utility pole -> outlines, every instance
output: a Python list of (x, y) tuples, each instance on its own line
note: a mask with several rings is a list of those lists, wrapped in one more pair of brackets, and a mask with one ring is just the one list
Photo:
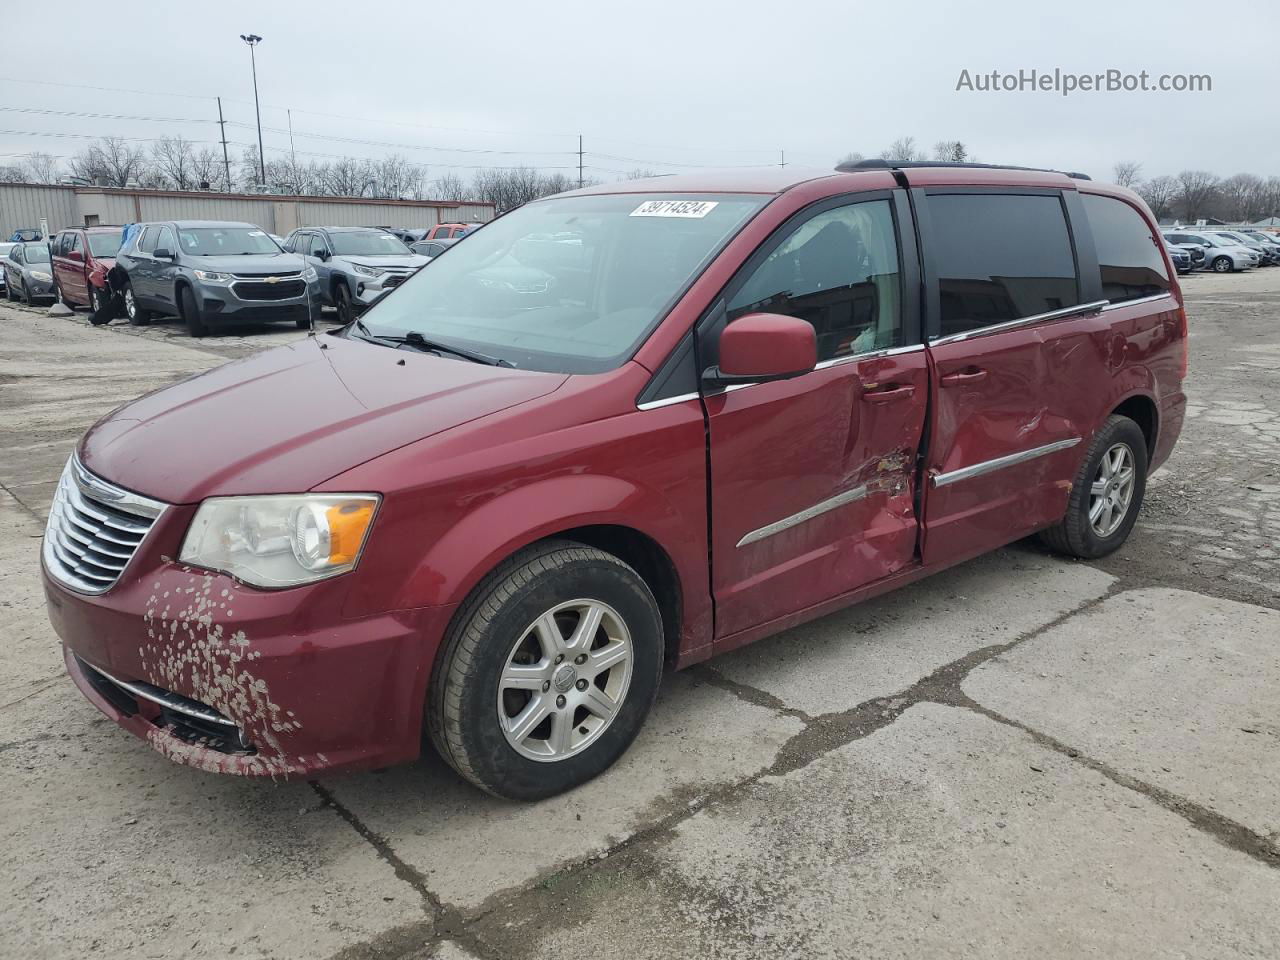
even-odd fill
[(288, 109), (287, 112), (291, 159), (291, 167), (296, 171), (296, 154), (294, 150), (294, 143), (292, 130), (291, 109)]
[(216, 97), (219, 116), (219, 122), (221, 133), (221, 141), (224, 157), (225, 186), (226, 192), (231, 192), (231, 182), (229, 162), (227, 147), (227, 140), (225, 134), (225, 124), (220, 97)]
[(579, 134), (578, 139), (578, 186), (580, 190), (584, 186), (583, 165), (583, 137)]
[(259, 151), (260, 183), (265, 185), (265, 162), (262, 135), (258, 88), (256, 80), (256, 59), (254, 51), (257, 44), (261, 42), (263, 38), (255, 34), (239, 36), (250, 47), (256, 112)]
[(785, 168), (786, 164), (785, 157), (785, 150), (780, 150), (780, 162), (779, 164), (780, 168)]

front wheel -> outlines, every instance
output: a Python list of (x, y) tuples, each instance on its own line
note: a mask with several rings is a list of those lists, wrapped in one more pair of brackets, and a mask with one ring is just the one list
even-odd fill
[(100, 287), (91, 287), (90, 323), (94, 325), (103, 325), (109, 323), (112, 318), (112, 294)]
[(622, 755), (640, 730), (656, 695), (662, 667), (663, 630), (657, 604), (647, 584), (630, 566), (611, 554), (570, 541), (551, 541), (518, 553), (488, 577), (464, 604), (450, 630), (435, 669), (427, 707), (427, 728), (438, 751), (461, 775), (492, 795), (515, 800), (535, 800), (561, 793), (602, 773)]
[(183, 285), (179, 297), (181, 314), (187, 326), (189, 335), (194, 338), (204, 337), (208, 332), (208, 327), (204, 322), (197, 302), (191, 287)]
[(1230, 258), (1225, 256), (1219, 256), (1212, 261), (1212, 268), (1215, 272), (1222, 273), (1231, 272), (1233, 269), (1233, 264)]
[(355, 318), (354, 306), (349, 288), (343, 283), (338, 283), (336, 291), (336, 297), (337, 311), (340, 323), (344, 326), (351, 323)]
[(1084, 559), (1094, 559), (1112, 553), (1124, 543), (1136, 521), (1144, 497), (1148, 463), (1146, 439), (1138, 425), (1127, 417), (1112, 414), (1097, 433), (1074, 480), (1066, 514), (1058, 525), (1042, 532), (1041, 539), (1054, 551)]

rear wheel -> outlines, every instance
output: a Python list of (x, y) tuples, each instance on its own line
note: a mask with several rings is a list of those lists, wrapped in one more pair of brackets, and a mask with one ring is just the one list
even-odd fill
[(123, 300), (126, 317), (131, 325), (139, 326), (146, 325), (150, 317), (150, 312), (142, 308), (138, 303), (135, 297), (131, 282), (126, 279), (123, 290)]
[(188, 329), (189, 335), (194, 338), (204, 337), (208, 332), (208, 327), (204, 322), (197, 302), (191, 287), (184, 285), (181, 289), (179, 298), (181, 313)]
[(1211, 266), (1214, 271), (1220, 273), (1231, 272), (1233, 268), (1233, 264), (1230, 258), (1226, 256), (1219, 256), (1213, 260)]
[(1146, 438), (1136, 423), (1127, 417), (1112, 415), (1096, 435), (1074, 480), (1066, 514), (1057, 526), (1041, 533), (1041, 539), (1055, 551), (1084, 559), (1092, 559), (1104, 556), (1118, 549), (1126, 540), (1137, 518), (1144, 497), (1148, 462)]
[(563, 792), (600, 774), (619, 758), (639, 732), (656, 694), (662, 668), (662, 624), (656, 601), (643, 579), (618, 557), (569, 541), (552, 541), (519, 553), (488, 577), (463, 606), (451, 628), (434, 674), (427, 709), (427, 728), (440, 754), (464, 777), (491, 794), (509, 799), (535, 800)]

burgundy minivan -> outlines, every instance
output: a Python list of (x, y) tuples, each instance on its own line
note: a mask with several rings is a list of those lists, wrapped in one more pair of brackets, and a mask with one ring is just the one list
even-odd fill
[(899, 586), (1036, 532), (1056, 551), (1091, 559), (1119, 548), (1137, 519), (1148, 474), (1168, 457), (1183, 424), (1187, 329), (1179, 288), (1148, 209), (1133, 192), (1052, 171), (881, 163), (804, 176), (787, 170), (668, 178), (599, 186), (527, 204), (455, 244), (347, 328), (226, 365), (130, 403), (95, 424), (68, 463), (52, 507), (42, 553), (48, 609), (73, 680), (100, 710), (171, 758), (206, 770), (290, 777), (403, 762), (418, 757), (425, 732), (457, 772), (494, 795), (525, 799), (549, 796), (600, 774), (629, 747), (651, 706), (665, 665), (679, 668)]

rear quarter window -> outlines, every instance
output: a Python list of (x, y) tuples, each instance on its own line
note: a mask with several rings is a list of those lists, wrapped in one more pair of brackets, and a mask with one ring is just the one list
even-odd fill
[(1100, 269), (1103, 297), (1115, 303), (1166, 293), (1170, 288), (1170, 282), (1158, 241), (1143, 218), (1136, 209), (1120, 199), (1100, 195), (1082, 194), (1081, 200), (1092, 231)]
[(931, 230), (930, 244), (939, 289), (941, 322), (940, 336), (945, 337), (999, 323), (1050, 312), (1080, 304), (1079, 289), (1075, 260), (1061, 199), (1056, 195), (992, 194), (938, 194), (927, 198)]

